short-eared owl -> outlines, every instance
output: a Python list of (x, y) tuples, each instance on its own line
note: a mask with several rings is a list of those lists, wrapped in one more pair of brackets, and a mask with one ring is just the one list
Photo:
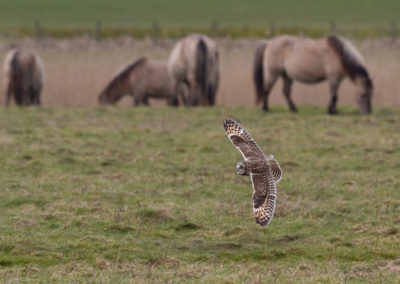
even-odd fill
[(282, 176), (282, 172), (278, 163), (271, 154), (267, 157), (247, 131), (238, 123), (231, 119), (224, 119), (224, 125), (225, 131), (227, 136), (244, 157), (245, 161), (237, 163), (236, 170), (239, 175), (250, 176), (253, 187), (253, 211), (256, 222), (262, 226), (267, 226), (273, 217), (275, 209), (277, 193), (276, 190), (276, 185), (280, 180)]

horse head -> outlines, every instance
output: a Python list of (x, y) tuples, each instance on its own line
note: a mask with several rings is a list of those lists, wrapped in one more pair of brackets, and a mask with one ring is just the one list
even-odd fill
[(104, 105), (110, 105), (114, 104), (120, 99), (122, 95), (114, 89), (107, 88), (99, 94), (98, 99), (99, 104)]
[(357, 83), (360, 87), (356, 98), (361, 114), (365, 114), (363, 115), (370, 114), (372, 111), (372, 105), (371, 101), (373, 92), (373, 85), (371, 79), (367, 76), (363, 77), (357, 78)]

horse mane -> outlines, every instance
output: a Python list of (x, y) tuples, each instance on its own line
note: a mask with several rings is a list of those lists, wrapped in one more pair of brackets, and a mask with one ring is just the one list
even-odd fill
[(105, 92), (109, 91), (117, 85), (118, 85), (128, 77), (131, 72), (139, 66), (143, 64), (147, 59), (144, 57), (142, 57), (135, 61), (130, 64), (119, 72), (114, 77), (110, 82), (105, 89)]
[(327, 39), (328, 45), (332, 48), (339, 58), (343, 68), (353, 82), (357, 78), (365, 78), (365, 85), (371, 89), (373, 85), (368, 73), (367, 69), (363, 66), (362, 62), (356, 57), (359, 57), (358, 54), (354, 54), (350, 48), (346, 44), (344, 41), (335, 36), (329, 36)]
[(263, 97), (264, 85), (264, 76), (263, 63), (264, 51), (267, 45), (267, 41), (261, 41), (257, 46), (255, 52), (253, 66), (253, 77), (255, 85), (256, 91), (256, 97), (257, 103), (261, 101)]

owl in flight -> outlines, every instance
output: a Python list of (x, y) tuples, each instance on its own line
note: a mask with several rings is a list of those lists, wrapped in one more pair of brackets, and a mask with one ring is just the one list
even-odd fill
[(274, 214), (277, 196), (276, 185), (280, 180), (282, 176), (282, 172), (278, 162), (274, 159), (273, 155), (266, 157), (264, 153), (246, 130), (238, 123), (231, 119), (225, 119), (224, 124), (225, 132), (227, 136), (244, 157), (245, 161), (237, 163), (236, 170), (237, 174), (250, 177), (253, 187), (253, 211), (256, 222), (262, 226), (267, 226), (272, 219)]

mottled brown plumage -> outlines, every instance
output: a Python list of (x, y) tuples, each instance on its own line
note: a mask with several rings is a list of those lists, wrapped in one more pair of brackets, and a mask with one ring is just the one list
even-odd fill
[(276, 191), (276, 183), (279, 182), (282, 176), (282, 172), (278, 163), (271, 154), (267, 157), (247, 131), (238, 123), (231, 119), (224, 119), (224, 126), (226, 134), (233, 144), (242, 154), (245, 160), (245, 161), (237, 163), (237, 173), (241, 175), (250, 176), (253, 186), (253, 211), (256, 222), (262, 226), (268, 225), (272, 219), (274, 214), (277, 194)]

